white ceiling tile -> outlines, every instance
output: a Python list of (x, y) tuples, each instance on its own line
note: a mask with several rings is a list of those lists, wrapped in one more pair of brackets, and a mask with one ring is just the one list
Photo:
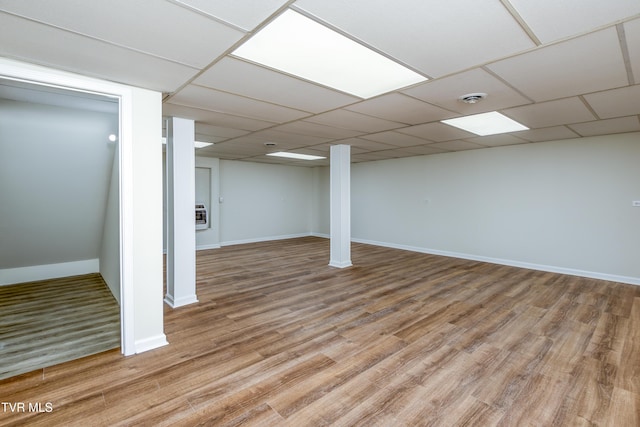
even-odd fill
[(385, 158), (391, 159), (398, 158), (415, 156), (415, 154), (404, 151), (401, 149), (390, 149), (392, 150), (388, 150), (376, 151), (375, 154), (379, 155), (383, 155), (387, 157)]
[(611, 134), (640, 131), (640, 121), (637, 115), (628, 117), (617, 118), (570, 125), (571, 128), (582, 136), (587, 136)]
[(528, 141), (509, 134), (499, 134), (497, 135), (493, 135), (470, 138), (465, 139), (466, 141), (481, 145), (490, 147), (510, 145), (514, 145), (519, 144), (528, 143)]
[(274, 130), (304, 135), (308, 135), (332, 139), (339, 139), (357, 136), (362, 134), (363, 132), (356, 131), (314, 123), (303, 120), (296, 122), (288, 123), (274, 128)]
[[(13, 58), (89, 76), (96, 77), (149, 89), (167, 92), (172, 91), (196, 74), (197, 70), (186, 66), (89, 38), (0, 12), (0, 56)], [(12, 34), (20, 34), (20, 37), (13, 37)]]
[(305, 154), (324, 156), (328, 157), (330, 154), (330, 146), (327, 144), (324, 145), (308, 146), (303, 149), (298, 149), (294, 151), (299, 152)]
[(346, 110), (337, 110), (317, 115), (304, 120), (310, 122), (362, 132), (378, 132), (405, 126), (404, 124), (390, 121), (369, 116)]
[(359, 148), (363, 150), (370, 151), (387, 150), (395, 147), (389, 145), (360, 138), (350, 138), (338, 141), (337, 140), (336, 144), (341, 144), (348, 145)]
[(526, 144), (530, 141), (528, 141), (509, 134), (504, 133), (497, 135), (479, 136), (475, 138), (468, 138), (464, 140), (470, 142), (488, 147), (498, 147), (502, 145), (507, 145)]
[(555, 126), (568, 123), (575, 123), (589, 121), (596, 119), (589, 110), (579, 98), (574, 97), (559, 100), (540, 103), (504, 110), (504, 114), (530, 128), (541, 128)]
[(533, 100), (541, 101), (578, 95), (628, 85), (626, 70), (615, 28), (610, 28), (560, 43), (538, 49), (488, 65), (490, 69)]
[(392, 6), (387, 2), (364, 0), (297, 0), (295, 7), (311, 14), (362, 41), (433, 77), (437, 77), (465, 69), (534, 47), (534, 44), (499, 0), (451, 0), (441, 3), (413, 1), (394, 2)]
[(245, 141), (244, 142), (234, 141), (236, 140), (219, 143), (201, 150), (204, 152), (204, 150), (209, 153), (224, 154), (243, 157), (265, 154), (270, 151), (260, 143), (252, 143)]
[[(195, 138), (195, 141), (205, 142), (212, 143), (219, 143), (224, 141), (228, 139), (229, 138), (226, 138), (218, 137), (201, 133), (200, 133), (196, 131), (194, 134)], [(202, 147), (205, 148), (207, 147)]]
[(425, 139), (414, 136), (408, 134), (404, 134), (396, 131), (387, 131), (379, 133), (371, 134), (362, 136), (362, 138), (395, 146), (402, 147), (414, 146), (418, 145), (422, 145), (434, 141), (429, 141)]
[(194, 80), (195, 84), (241, 95), (301, 110), (317, 113), (333, 109), (356, 102), (358, 98), (325, 88), (293, 77), (233, 58), (228, 57), (223, 59)]
[[(346, 145), (343, 140), (326, 143), (305, 147), (305, 149), (313, 149), (319, 151), (324, 151), (330, 153), (331, 146), (340, 145)], [(370, 149), (364, 149), (357, 146), (351, 146), (351, 153), (352, 155), (356, 154), (372, 152)], [(385, 147), (388, 148), (390, 147)]]
[(623, 27), (625, 32), (625, 36), (628, 50), (630, 63), (635, 81), (636, 84), (640, 84), (640, 18), (625, 23)]
[(171, 103), (192, 107), (200, 108), (223, 113), (243, 116), (263, 120), (282, 123), (302, 118), (309, 115), (309, 113), (235, 95), (207, 88), (191, 85), (189, 85), (172, 96)]
[(168, 103), (163, 103), (163, 116), (169, 116), (190, 119), (200, 122), (222, 127), (228, 127), (233, 129), (249, 131), (255, 131), (271, 127), (275, 125), (275, 123), (262, 120), (253, 119), (245, 117), (227, 114), (179, 105)]
[(534, 129), (516, 132), (512, 134), (518, 137), (529, 141), (536, 142), (576, 138), (580, 136), (565, 126), (553, 126), (553, 127)]
[(486, 147), (481, 145), (466, 141), (454, 140), (455, 141), (450, 141), (438, 143), (430, 145), (430, 147), (439, 148), (448, 151), (460, 151), (477, 149), (486, 148)]
[[(532, 102), (483, 69), (478, 68), (442, 78), (433, 80), (403, 91), (406, 94), (461, 114), (468, 115), (497, 110), (531, 103)], [(459, 100), (460, 97), (472, 93), (486, 93), (488, 97), (475, 104), (467, 104)]]
[(275, 12), (288, 1), (284, 0), (218, 0), (214, 1), (208, 0), (175, 0), (209, 15), (230, 23), (246, 30), (252, 30), (259, 24)]
[(195, 129), (196, 133), (199, 133), (204, 135), (215, 136), (216, 138), (225, 139), (233, 138), (245, 135), (250, 132), (244, 130), (240, 130), (221, 126), (211, 125), (204, 123), (197, 122), (195, 125)]
[(450, 151), (445, 149), (435, 147), (432, 145), (420, 145), (422, 146), (405, 147), (400, 150), (418, 155), (425, 155), (436, 154)]
[(407, 124), (419, 124), (452, 117), (456, 114), (441, 108), (401, 94), (393, 93), (345, 107), (345, 109), (385, 119)]
[(203, 68), (215, 58), (223, 53), (243, 37), (244, 33), (199, 14), (165, 1), (147, 0), (117, 0), (89, 2), (78, 0), (56, 0), (55, 2), (43, 0), (20, 2), (1, 2), (2, 9), (81, 34), (185, 64), (197, 68)]
[(632, 86), (585, 95), (584, 97), (599, 117), (604, 119), (609, 118), (640, 114), (640, 85)]
[(390, 152), (384, 152), (378, 151), (380, 152), (370, 152), (354, 154), (352, 156), (352, 162), (373, 161), (390, 159), (396, 157), (390, 155)]
[(626, 17), (640, 13), (640, 2), (633, 0), (566, 0), (562, 1), (554, 0), (508, 0), (542, 43), (546, 43), (563, 38), (583, 33), (617, 21)]
[(319, 144), (333, 139), (331, 138), (321, 137), (310, 135), (304, 135), (279, 131), (274, 129), (268, 129), (266, 130), (260, 131), (253, 134), (254, 137), (263, 139), (265, 141), (280, 143), (294, 144), (298, 146)]
[(435, 123), (430, 123), (399, 129), (398, 132), (411, 135), (431, 141), (440, 142), (475, 137), (476, 135), (448, 125), (437, 122)]

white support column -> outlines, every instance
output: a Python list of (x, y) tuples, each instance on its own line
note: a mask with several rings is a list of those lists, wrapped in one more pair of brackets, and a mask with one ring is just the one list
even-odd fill
[(195, 276), (195, 251), (196, 247), (195, 226), (195, 176), (194, 121), (180, 118), (170, 118), (167, 123), (166, 169), (167, 173), (167, 259), (166, 263), (167, 275), (167, 292), (164, 301), (173, 308), (197, 302)]
[(334, 267), (343, 268), (351, 266), (351, 234), (350, 191), (350, 145), (336, 145), (330, 147), (330, 260), (329, 265)]

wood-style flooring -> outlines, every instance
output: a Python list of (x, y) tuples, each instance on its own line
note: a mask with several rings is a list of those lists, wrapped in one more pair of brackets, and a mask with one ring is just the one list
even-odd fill
[(313, 237), (226, 247), (197, 253), (197, 290), (199, 303), (165, 312), (165, 329), (170, 345), (126, 359), (116, 350), (0, 381), (1, 401), (39, 403), (42, 413), (0, 411), (0, 425), (63, 426), (196, 426), (594, 426), (636, 427), (640, 425), (640, 287), (635, 286), (357, 244), (352, 245), (353, 268), (328, 268), (329, 241)]
[[(84, 275), (5, 286), (0, 286), (0, 380), (96, 353), (120, 347), (120, 311), (119, 306), (99, 274)], [(0, 385), (0, 398), (6, 398)], [(2, 421), (2, 410), (0, 406), (0, 424)]]

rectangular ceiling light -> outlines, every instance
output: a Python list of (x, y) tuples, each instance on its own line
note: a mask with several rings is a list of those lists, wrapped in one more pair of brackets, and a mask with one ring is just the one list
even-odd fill
[[(210, 146), (214, 144), (214, 143), (198, 141), (194, 141), (194, 145), (195, 149), (198, 149)], [(162, 137), (162, 144), (166, 145), (167, 144), (167, 140), (166, 137)]]
[(289, 152), (272, 152), (274, 153), (269, 153), (266, 155), (271, 156), (287, 158), (302, 160), (316, 160), (325, 159), (326, 157), (319, 156), (313, 155), (302, 154)]
[(207, 142), (198, 141), (194, 141), (194, 146), (196, 149), (203, 148), (213, 145), (213, 143)]
[(368, 98), (427, 80), (427, 78), (325, 26), (292, 10), (287, 10), (233, 52), (233, 55), (363, 98)]
[(443, 120), (441, 122), (464, 130), (478, 135), (483, 136), (523, 130), (528, 130), (529, 128), (495, 111), (451, 119)]

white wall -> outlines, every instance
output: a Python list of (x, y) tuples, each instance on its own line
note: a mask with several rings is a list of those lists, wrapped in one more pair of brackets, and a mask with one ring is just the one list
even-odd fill
[(313, 198), (313, 172), (312, 168), (234, 161), (220, 160), (220, 196), (224, 198), (220, 206), (220, 240), (222, 245), (290, 237), (310, 234), (311, 228), (311, 210)]
[[(162, 108), (161, 93), (137, 88), (131, 88), (131, 104), (124, 107), (122, 127), (124, 131), (130, 128), (131, 134), (125, 137), (124, 146), (129, 138), (130, 145), (126, 147), (129, 151), (131, 163), (126, 164), (126, 173), (121, 169), (121, 181), (131, 181), (131, 186), (126, 187), (121, 196), (131, 206), (131, 211), (122, 212), (125, 217), (125, 234), (132, 234), (131, 247), (126, 249), (123, 258), (130, 258), (131, 271), (124, 271), (123, 274), (129, 274), (134, 289), (127, 288), (134, 302), (133, 316), (135, 352), (138, 353), (167, 344), (163, 329), (163, 267), (162, 244), (162, 150), (161, 144), (162, 132)], [(132, 217), (127, 221), (128, 213)], [(123, 245), (127, 246), (128, 239)]]
[[(355, 164), (352, 165), (352, 233), (353, 240), (418, 251), (640, 284), (640, 265), (637, 261), (640, 238), (640, 208), (632, 208), (632, 200), (640, 200), (640, 169), (636, 164), (640, 156), (640, 133), (631, 133), (583, 138)], [(329, 168), (303, 168), (220, 160), (220, 195), (225, 200), (220, 206), (221, 245), (309, 234), (329, 236)]]
[(105, 212), (105, 217), (102, 235), (102, 241), (99, 266), (101, 275), (119, 304), (121, 303), (121, 299), (120, 288), (121, 284), (120, 277), (120, 248), (119, 223), (120, 219), (119, 190), (119, 171), (118, 150), (114, 150), (114, 157)]
[[(209, 229), (196, 231), (196, 249), (209, 249), (227, 245), (309, 235), (312, 229), (312, 223), (316, 218), (320, 221), (324, 221), (324, 216), (316, 214), (315, 205), (317, 192), (322, 184), (321, 180), (313, 177), (318, 173), (323, 174), (323, 168), (311, 168), (225, 160), (196, 156), (196, 198), (209, 200), (209, 208), (210, 225)], [(167, 203), (165, 194), (164, 201), (164, 228), (166, 229), (166, 215)], [(207, 173), (210, 180), (208, 184), (203, 181)], [(163, 234), (166, 249), (166, 230)]]
[(640, 208), (632, 208), (632, 200), (640, 200), (640, 133), (584, 138), (356, 164), (352, 168), (352, 236), (356, 240), (422, 251), (622, 281), (640, 284)]
[(330, 180), (330, 167), (313, 167), (313, 189), (312, 212), (312, 234), (323, 237), (330, 237), (330, 190), (329, 186)]
[(159, 143), (161, 136), (161, 114), (162, 102), (161, 93), (127, 86), (52, 69), (0, 58), (0, 77), (43, 83), (49, 85), (103, 94), (119, 98), (120, 122), (120, 240), (121, 279), (122, 351), (126, 355), (142, 352), (167, 344), (163, 331), (163, 305), (162, 210), (161, 148)]
[(14, 283), (97, 271), (108, 190), (115, 149), (107, 140), (108, 135), (118, 131), (118, 113), (105, 113), (18, 101), (0, 100), (0, 192), (1, 206), (0, 271), (4, 279), (0, 277), (0, 283)]
[(220, 245), (220, 205), (218, 201), (220, 192), (220, 184), (219, 159), (197, 156), (195, 160), (196, 168), (196, 201), (205, 203), (207, 207), (209, 216), (209, 227), (206, 229), (196, 230), (196, 247), (199, 249), (205, 249), (218, 248)]

